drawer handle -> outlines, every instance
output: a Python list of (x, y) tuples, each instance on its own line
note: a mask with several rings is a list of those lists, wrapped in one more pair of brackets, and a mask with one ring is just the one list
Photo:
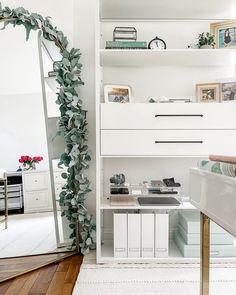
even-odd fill
[(37, 183), (38, 181), (37, 180), (33, 181)]
[(177, 144), (175, 143), (180, 144), (184, 144), (182, 143), (187, 144), (203, 144), (203, 141), (155, 141), (156, 144), (163, 144), (167, 143), (170, 144), (168, 143), (173, 144)]
[(201, 114), (157, 114), (155, 115), (156, 119), (158, 117), (202, 117), (205, 115)]

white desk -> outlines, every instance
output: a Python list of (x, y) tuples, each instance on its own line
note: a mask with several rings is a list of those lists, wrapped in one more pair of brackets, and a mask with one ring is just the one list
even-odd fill
[(201, 291), (200, 295), (209, 295), (209, 273), (210, 251), (210, 220), (212, 220), (231, 234), (236, 237), (236, 178), (221, 175), (198, 169), (190, 169), (190, 201), (201, 213)]

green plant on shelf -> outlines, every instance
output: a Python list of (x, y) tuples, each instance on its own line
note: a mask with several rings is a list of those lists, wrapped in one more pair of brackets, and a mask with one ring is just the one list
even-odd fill
[(210, 48), (214, 48), (215, 44), (216, 46), (215, 40), (215, 36), (208, 32), (204, 32), (200, 34), (199, 33), (198, 40), (198, 47), (200, 48), (205, 47), (205, 46)]

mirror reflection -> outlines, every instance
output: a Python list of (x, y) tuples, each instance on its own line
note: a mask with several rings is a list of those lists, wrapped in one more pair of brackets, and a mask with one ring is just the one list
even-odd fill
[[(53, 69), (54, 62), (61, 59), (58, 49), (53, 43), (43, 41), (37, 32), (31, 32), (30, 41), (26, 41), (25, 28), (13, 28), (9, 26), (6, 30), (0, 31), (1, 46), (0, 51), (0, 63), (1, 67), (0, 76), (0, 136), (1, 140), (0, 169), (0, 258), (21, 256), (55, 252), (60, 251), (67, 251), (71, 242), (69, 224), (66, 217), (61, 217), (61, 208), (58, 201), (60, 192), (66, 181), (60, 176), (66, 169), (57, 167), (60, 155), (64, 149), (64, 142), (62, 138), (57, 137), (53, 140), (56, 134), (57, 122), (60, 115), (58, 107), (55, 103), (57, 86)], [(4, 179), (7, 185), (4, 189)]]

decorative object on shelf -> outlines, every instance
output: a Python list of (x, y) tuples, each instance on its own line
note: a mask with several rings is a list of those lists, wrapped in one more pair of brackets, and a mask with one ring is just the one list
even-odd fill
[(105, 102), (110, 102), (123, 103), (127, 103), (131, 102), (131, 89), (129, 86), (119, 85), (105, 85), (104, 88), (104, 94)]
[(157, 37), (156, 37), (150, 41), (148, 45), (148, 49), (159, 50), (163, 50), (167, 48), (165, 41)]
[(147, 42), (145, 41), (106, 41), (106, 45), (105, 49), (147, 49)]
[(236, 20), (231, 20), (233, 21), (226, 21), (222, 22), (212, 23), (210, 27), (211, 29), (211, 35), (212, 33), (215, 37), (216, 41), (216, 48), (236, 48)]
[(182, 185), (180, 183), (176, 182), (175, 181), (174, 177), (170, 177), (172, 178), (167, 178), (163, 179), (163, 181), (167, 187), (179, 187)]
[(221, 86), (221, 102), (235, 102), (236, 100), (236, 82), (229, 82), (227, 83), (222, 83)]
[(135, 27), (115, 27), (115, 28), (113, 32), (113, 41), (123, 40), (126, 41), (128, 40), (135, 41), (137, 40), (137, 31)]
[(30, 169), (35, 170), (36, 168), (36, 164), (37, 164), (43, 160), (43, 157), (39, 156), (37, 156), (31, 157), (27, 155), (25, 156), (21, 156), (19, 159), (19, 163), (22, 163), (24, 168), (22, 169), (25, 170), (32, 170)]
[(187, 45), (186, 48), (189, 49), (199, 49), (199, 48), (198, 44), (191, 43)]
[(110, 183), (117, 185), (121, 185), (125, 183), (125, 175), (123, 174), (117, 174), (113, 175), (110, 179)]
[(157, 103), (158, 101), (158, 99), (152, 98), (151, 98), (147, 101), (150, 103)]
[(15, 171), (20, 172), (23, 171), (21, 170), (23, 169), (19, 166), (17, 170)]
[[(56, 80), (59, 85), (60, 90), (57, 94), (57, 99), (56, 103), (60, 106), (61, 115), (59, 121), (58, 134), (64, 137), (66, 145), (65, 153), (61, 155), (60, 164), (64, 164), (68, 168), (68, 172), (62, 176), (67, 180), (67, 184), (60, 194), (60, 204), (68, 208), (63, 213), (70, 222), (70, 226), (73, 231), (70, 237), (73, 239), (72, 247), (80, 245), (80, 251), (84, 254), (89, 253), (90, 249), (95, 249), (96, 245), (96, 228), (94, 220), (87, 210), (84, 204), (87, 195), (90, 191), (90, 182), (85, 174), (85, 170), (89, 168), (89, 162), (91, 159), (86, 141), (87, 141), (87, 123), (82, 104), (83, 103), (76, 89), (80, 86), (84, 84), (80, 77), (81, 73), (80, 53), (79, 49), (69, 49), (66, 36), (53, 25), (49, 17), (44, 18), (38, 13), (31, 13), (22, 7), (11, 9), (8, 7), (2, 7), (0, 2), (0, 22), (4, 22), (4, 29), (10, 24), (14, 26), (21, 25), (25, 27), (26, 31), (26, 39), (28, 40), (31, 30), (41, 30), (44, 38), (49, 41), (54, 42), (56, 46), (60, 49), (62, 60), (58, 63)], [(77, 235), (78, 223), (80, 227), (79, 236)], [(69, 137), (68, 134), (74, 134)]]
[(216, 44), (215, 41), (215, 36), (208, 32), (204, 32), (200, 34), (199, 33), (198, 40), (198, 45), (200, 49), (213, 49)]
[(220, 102), (220, 83), (208, 83), (204, 84), (197, 84), (196, 87), (196, 96), (197, 102), (205, 102), (209, 103), (210, 102)]
[(188, 98), (173, 98), (163, 97), (159, 99), (159, 102), (162, 103), (188, 103), (192, 102), (192, 97)]

